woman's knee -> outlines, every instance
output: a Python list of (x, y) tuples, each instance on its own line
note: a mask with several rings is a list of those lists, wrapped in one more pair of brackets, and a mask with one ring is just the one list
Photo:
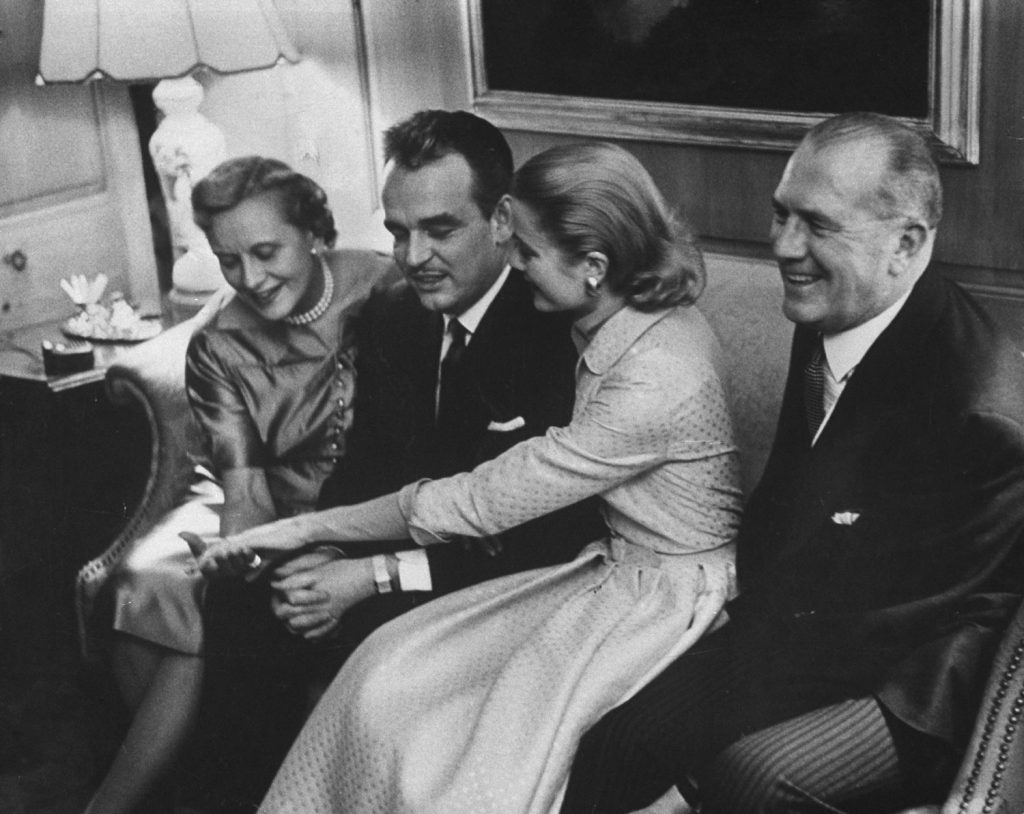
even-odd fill
[(333, 694), (337, 698), (345, 697), (347, 706), (373, 720), (381, 716), (390, 717), (403, 707), (402, 696), (413, 689), (417, 674), (398, 650), (377, 646), (363, 647), (356, 651), (343, 668), (344, 680), (334, 679), (322, 695)]

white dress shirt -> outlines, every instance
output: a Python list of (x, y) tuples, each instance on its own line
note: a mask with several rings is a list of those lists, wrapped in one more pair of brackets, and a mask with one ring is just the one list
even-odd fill
[(812, 442), (812, 446), (816, 443), (828, 421), (839, 398), (863, 357), (881, 334), (891, 323), (906, 301), (910, 291), (878, 315), (855, 327), (839, 333), (823, 336), (823, 346), (825, 358), (824, 373), (824, 417)]
[(510, 267), (506, 266), (493, 284), (482, 297), (462, 313), (457, 315), (443, 314), (444, 328), (438, 361), (436, 386), (435, 391), (435, 414), (438, 407), (440, 392), (440, 366), (452, 343), (452, 338), (449, 327), (452, 320), (457, 319), (466, 332), (465, 342), (467, 347), (470, 343), (484, 316), (510, 274)]
[[(466, 331), (466, 346), (470, 343), (483, 318), (510, 274), (510, 267), (506, 266), (492, 285), (477, 301), (462, 313), (456, 315), (444, 314), (444, 329), (438, 363), (438, 372), (435, 390), (435, 413), (437, 409), (440, 393), (440, 365), (452, 342), (449, 326), (453, 319), (457, 319)], [(417, 548), (412, 550), (397, 552), (399, 588), (403, 591), (428, 591), (432, 589), (432, 579), (425, 549)]]

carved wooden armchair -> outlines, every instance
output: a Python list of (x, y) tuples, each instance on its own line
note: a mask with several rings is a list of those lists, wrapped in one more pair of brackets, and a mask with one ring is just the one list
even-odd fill
[(149, 464), (140, 498), (131, 505), (123, 527), (102, 553), (81, 567), (76, 578), (75, 594), (80, 640), (83, 656), (93, 659), (95, 642), (90, 630), (93, 607), (101, 586), (127, 547), (148, 531), (182, 499), (191, 481), (195, 464), (194, 454), (199, 448), (198, 428), (192, 417), (185, 390), (185, 357), (188, 344), (193, 334), (204, 326), (233, 294), (226, 288), (214, 295), (197, 314), (124, 354), (107, 372), (106, 383), (111, 400), (142, 412), (148, 429)]

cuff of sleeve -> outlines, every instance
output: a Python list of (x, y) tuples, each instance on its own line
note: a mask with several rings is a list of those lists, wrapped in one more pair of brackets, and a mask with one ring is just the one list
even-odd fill
[(416, 521), (418, 521), (416, 509), (421, 490), (425, 487), (429, 487), (430, 479), (424, 479), (407, 485), (399, 491), (398, 498), (401, 512), (407, 523), (409, 535), (417, 545), (423, 546), (450, 542), (450, 536), (430, 530)]
[(398, 575), (400, 588), (403, 592), (414, 591), (431, 591), (433, 586), (431, 577), (429, 561), (425, 550), (421, 549), (415, 549), (406, 551), (399, 551), (395, 553), (398, 561)]

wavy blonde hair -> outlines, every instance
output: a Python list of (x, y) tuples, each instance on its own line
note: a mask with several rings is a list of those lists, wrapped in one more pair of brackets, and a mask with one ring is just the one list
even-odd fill
[(539, 153), (523, 164), (512, 179), (511, 196), (531, 208), (547, 238), (571, 257), (581, 257), (595, 250), (609, 258), (605, 281), (611, 290), (624, 295), (629, 306), (646, 311), (695, 302), (704, 288), (706, 277), (703, 259), (688, 230), (669, 210), (651, 176), (634, 156), (616, 145), (599, 142), (559, 145)]
[(252, 155), (228, 159), (218, 165), (196, 184), (192, 191), (193, 220), (205, 232), (209, 232), (214, 216), (235, 207), (244, 200), (268, 192), (276, 193), (285, 221), (302, 230), (309, 231), (328, 246), (332, 246), (337, 236), (333, 215), (328, 205), (326, 193), (316, 182), (276, 159)]

